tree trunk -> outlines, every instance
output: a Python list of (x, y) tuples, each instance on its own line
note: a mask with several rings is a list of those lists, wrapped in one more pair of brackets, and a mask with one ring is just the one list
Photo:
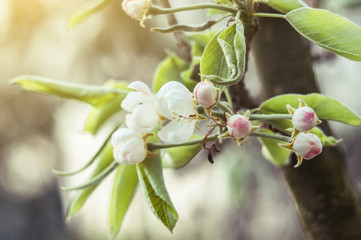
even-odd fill
[[(296, 161), (295, 156), (292, 157), (292, 164), (281, 168), (294, 199), (295, 206), (298, 211), (308, 239), (336, 240), (345, 239), (361, 239), (361, 214), (360, 199), (347, 174), (343, 157), (337, 147), (326, 147), (319, 156), (309, 161), (305, 161), (299, 168), (292, 168)], [(308, 49), (303, 38), (283, 19), (275, 19), (265, 18), (260, 20), (260, 30), (254, 37), (252, 44), (252, 51), (254, 55), (259, 76), (263, 86), (263, 98), (269, 98), (278, 94), (289, 93), (299, 93), (304, 94), (314, 92), (319, 92), (315, 79)], [(322, 126), (328, 134), (332, 134), (326, 122)]]

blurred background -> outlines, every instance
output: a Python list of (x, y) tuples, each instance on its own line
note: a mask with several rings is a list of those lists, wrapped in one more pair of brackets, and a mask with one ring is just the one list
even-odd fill
[[(101, 131), (96, 137), (81, 131), (89, 107), (82, 103), (32, 93), (8, 84), (10, 79), (21, 74), (31, 74), (68, 81), (91, 84), (101, 84), (110, 79), (133, 81), (141, 80), (151, 84), (153, 72), (158, 63), (166, 56), (166, 51), (176, 51), (175, 42), (171, 34), (149, 33), (149, 26), (165, 26), (165, 18), (158, 17), (146, 22), (147, 28), (139, 28), (139, 23), (130, 19), (121, 11), (120, 2), (116, 0), (103, 10), (70, 31), (66, 26), (69, 16), (84, 4), (86, 0), (67, 1), (53, 0), (0, 0), (0, 240), (80, 239), (93, 240), (108, 239), (107, 212), (113, 175), (109, 176), (93, 194), (79, 214), (68, 222), (64, 222), (64, 213), (72, 193), (59, 192), (59, 186), (78, 184), (87, 177), (87, 173), (67, 179), (55, 178), (51, 169), (68, 170), (77, 169), (90, 158), (105, 136)], [(250, 139), (241, 149), (232, 144), (225, 144), (222, 148), (222, 154), (215, 157), (215, 164), (209, 164), (205, 154), (201, 154), (182, 170), (165, 170), (165, 178), (170, 195), (180, 216), (173, 235), (152, 215), (139, 189), (123, 223), (118, 239), (190, 239), (225, 239), (229, 240), (242, 239), (305, 239), (286, 185), (280, 172), (262, 157), (258, 142)], [(324, 94), (336, 98), (361, 115), (361, 82), (361, 63), (334, 56), (315, 46), (310, 45), (314, 59), (315, 70), (319, 85)], [(347, 158), (348, 169), (358, 189), (361, 190), (361, 165), (359, 159), (361, 152), (361, 128), (349, 127), (335, 123), (333, 127), (336, 137), (345, 139), (340, 145)], [(361, 0), (338, 1), (310, 1), (315, 5), (321, 5), (352, 20), (361, 26)], [(257, 97), (262, 90), (252, 63), (246, 78), (246, 85), (252, 96)], [(204, 10), (176, 15), (182, 23), (194, 24), (204, 22), (207, 17)], [(173, 0), (172, 6), (200, 2), (188, 0), (181, 1)]]

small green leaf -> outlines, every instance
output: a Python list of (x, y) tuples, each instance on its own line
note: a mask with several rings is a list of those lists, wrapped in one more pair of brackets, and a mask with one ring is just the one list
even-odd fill
[(178, 219), (178, 214), (173, 205), (168, 193), (164, 182), (162, 165), (161, 164), (160, 154), (158, 153), (157, 155), (151, 158), (146, 159), (143, 163), (137, 164), (137, 170), (140, 184), (141, 184), (145, 197), (151, 210), (156, 217), (163, 222), (164, 225), (172, 232)]
[[(74, 197), (71, 201), (66, 214), (66, 219), (69, 219), (79, 211), (85, 203), (88, 198), (93, 192), (99, 184), (99, 183), (95, 185), (88, 188), (77, 191), (75, 196)], [(99, 158), (98, 162), (95, 167), (90, 176), (89, 179), (91, 179), (101, 173), (105, 169), (112, 164), (113, 160), (113, 148), (111, 144), (108, 144), (104, 149), (100, 155)]]
[[(166, 151), (167, 154), (162, 155), (162, 162), (163, 168), (181, 168), (183, 167), (191, 161), (202, 149), (202, 144), (197, 144), (195, 145), (178, 147), (168, 148)], [(203, 136), (197, 135), (193, 135), (190, 139), (191, 140), (203, 139)]]
[(245, 55), (246, 49), (244, 35), (244, 29), (242, 23), (238, 23), (234, 24), (213, 37), (208, 43), (201, 58), (200, 68), (202, 79), (207, 79), (219, 85), (229, 85), (234, 84), (242, 78), (245, 68)]
[(287, 13), (295, 9), (296, 9), (308, 6), (301, 0), (266, 0), (262, 2), (283, 13)]
[(83, 21), (90, 17), (95, 13), (103, 9), (104, 7), (113, 2), (113, 0), (91, 0), (93, 1), (88, 1), (81, 9), (73, 13), (70, 18), (68, 24), (69, 28), (71, 28), (77, 25)]
[(115, 238), (119, 231), (123, 220), (126, 213), (131, 203), (137, 188), (138, 182), (136, 167), (135, 165), (129, 165), (125, 166), (123, 165), (119, 165), (116, 171), (114, 180), (110, 202), (109, 213), (109, 219), (110, 231), (112, 238)]
[(353, 125), (361, 125), (361, 118), (346, 107), (336, 100), (332, 98), (316, 93), (306, 95), (296, 94), (290, 94), (280, 95), (269, 99), (264, 102), (260, 105), (260, 110), (266, 113), (288, 113), (286, 106), (288, 104), (297, 109), (298, 105), (298, 99), (304, 100), (309, 107), (313, 108), (315, 112), (320, 119), (328, 120), (332, 120), (342, 122), (346, 124)]
[(111, 100), (120, 95), (125, 96), (128, 92), (128, 91), (100, 86), (93, 86), (62, 81), (46, 78), (35, 76), (27, 75), (23, 75), (15, 78), (10, 81), (14, 84), (19, 84), (25, 89), (32, 91), (37, 92), (58, 96), (63, 98), (67, 98), (74, 99), (88, 103), (94, 106), (99, 107), (107, 103)]
[(302, 35), (311, 41), (325, 48), (326, 49), (339, 55), (356, 61), (361, 61), (361, 28), (357, 25), (345, 18), (341, 16), (322, 9), (316, 9), (305, 7), (291, 11), (286, 16), (286, 18), (293, 27)]
[(183, 83), (183, 80), (180, 75), (182, 71), (186, 70), (189, 66), (185, 61), (178, 57), (172, 54), (173, 55), (170, 55), (161, 62), (159, 64), (156, 69), (154, 73), (153, 80), (153, 90), (156, 92), (166, 83), (170, 81), (177, 81)]
[[(289, 163), (289, 157), (291, 153), (290, 151), (286, 149), (279, 146), (278, 147), (278, 143), (282, 143), (284, 144), (285, 143), (277, 140), (266, 138), (258, 138), (259, 140), (262, 144), (262, 155), (268, 160), (277, 166), (283, 166)], [(272, 133), (272, 131), (264, 130), (264, 131)]]

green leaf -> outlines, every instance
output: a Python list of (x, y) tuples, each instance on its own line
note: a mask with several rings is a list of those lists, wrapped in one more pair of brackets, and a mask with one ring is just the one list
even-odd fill
[(191, 45), (192, 51), (192, 59), (193, 61), (194, 57), (199, 57), (202, 55), (205, 48), (208, 43), (217, 33), (216, 31), (208, 31), (204, 33), (201, 33), (193, 34), (187, 37)]
[(286, 16), (286, 18), (293, 27), (302, 35), (311, 41), (334, 53), (352, 60), (361, 61), (361, 28), (357, 25), (345, 18), (341, 16), (322, 9), (316, 9), (305, 7), (291, 11)]
[(116, 171), (114, 180), (110, 202), (109, 213), (109, 219), (110, 231), (112, 238), (115, 238), (119, 231), (123, 220), (126, 213), (131, 203), (137, 188), (138, 182), (136, 167), (135, 165), (119, 165)]
[[(259, 140), (262, 144), (262, 155), (268, 160), (277, 166), (283, 166), (289, 163), (289, 157), (291, 153), (290, 151), (286, 149), (279, 146), (278, 147), (278, 143), (282, 143), (284, 144), (285, 143), (277, 140), (266, 138), (258, 138)], [(272, 133), (272, 131), (266, 130), (264, 130), (264, 131)]]
[(92, 134), (96, 134), (101, 126), (111, 117), (116, 113), (120, 111), (121, 109), (120, 105), (123, 100), (125, 97), (125, 95), (120, 95), (111, 100), (106, 104), (100, 107), (93, 107), (91, 108), (85, 121), (84, 130)]
[(261, 2), (264, 3), (279, 11), (279, 12), (286, 13), (287, 13), (295, 9), (296, 9), (308, 6), (301, 0), (267, 0)]
[(183, 80), (180, 75), (182, 71), (186, 70), (189, 66), (185, 61), (178, 57), (172, 54), (159, 63), (154, 73), (153, 80), (153, 90), (156, 92), (166, 83), (170, 81), (177, 81), (183, 83)]
[(264, 102), (260, 105), (260, 110), (266, 113), (288, 113), (286, 106), (288, 104), (297, 109), (298, 105), (298, 99), (304, 100), (309, 107), (313, 108), (315, 112), (320, 119), (338, 121), (347, 124), (356, 126), (361, 124), (361, 117), (354, 113), (335, 99), (316, 93), (306, 95), (296, 94), (290, 94), (280, 95), (269, 99)]
[(173, 205), (168, 193), (164, 182), (162, 165), (161, 164), (160, 154), (158, 153), (157, 155), (151, 158), (146, 159), (143, 163), (137, 164), (137, 170), (140, 184), (141, 184), (145, 197), (151, 210), (156, 217), (163, 222), (164, 225), (172, 232), (178, 219), (178, 214)]
[[(88, 198), (93, 192), (99, 184), (99, 183), (95, 185), (88, 188), (77, 191), (75, 196), (74, 197), (71, 201), (66, 214), (66, 219), (69, 219), (79, 211), (85, 203)], [(99, 174), (111, 164), (112, 164), (113, 160), (113, 148), (111, 144), (108, 144), (104, 149), (100, 155), (99, 158), (98, 162), (95, 167), (90, 176), (89, 179), (91, 179)]]
[(237, 83), (243, 76), (245, 68), (245, 57), (246, 49), (244, 35), (244, 29), (242, 23), (238, 23), (234, 24), (213, 37), (208, 43), (201, 58), (200, 68), (202, 79), (207, 79), (219, 85), (231, 85)]
[(74, 99), (85, 102), (98, 107), (102, 106), (119, 95), (124, 96), (128, 93), (128, 91), (100, 86), (93, 86), (62, 81), (46, 78), (35, 76), (27, 75), (23, 75), (15, 78), (10, 81), (14, 84), (19, 84), (25, 89), (32, 91), (37, 92), (58, 96), (63, 98), (67, 98)]
[[(168, 148), (166, 151), (167, 154), (162, 155), (162, 162), (163, 168), (181, 168), (188, 164), (202, 149), (202, 143), (194, 145), (178, 147)], [(189, 139), (192, 140), (202, 139), (204, 136), (197, 135), (194, 135)]]
[(94, 1), (89, 1), (79, 10), (73, 13), (70, 18), (68, 24), (69, 28), (71, 28), (77, 25), (83, 21), (90, 17), (95, 13), (103, 9), (104, 7), (113, 2), (113, 0), (92, 0)]
[[(106, 104), (102, 106), (98, 107), (93, 107), (91, 108), (85, 121), (84, 130), (85, 131), (89, 132), (92, 134), (96, 134), (101, 126), (110, 118), (116, 113), (122, 110), (120, 105), (126, 96), (127, 95), (119, 95), (112, 99)], [(108, 80), (104, 85), (105, 87), (114, 88), (122, 90), (126, 90), (128, 85), (128, 83), (120, 81)], [(120, 120), (117, 122), (121, 122), (124, 120)]]

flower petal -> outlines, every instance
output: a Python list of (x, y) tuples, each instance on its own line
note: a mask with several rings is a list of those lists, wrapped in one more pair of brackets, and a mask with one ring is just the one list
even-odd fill
[(170, 81), (163, 85), (159, 90), (157, 94), (157, 97), (162, 97), (163, 95), (167, 95), (167, 93), (171, 90), (177, 89), (178, 90), (185, 92), (187, 92), (192, 95), (192, 93), (182, 84), (178, 82), (174, 81)]
[(142, 104), (137, 107), (133, 112), (130, 117), (128, 116), (127, 115), (126, 122), (129, 128), (136, 132), (143, 133), (147, 133), (154, 129), (153, 128), (157, 126), (159, 119), (156, 110), (152, 104)]
[(172, 121), (169, 123), (158, 132), (158, 135), (163, 142), (178, 144), (185, 142), (191, 137), (194, 131), (196, 121), (194, 120), (191, 121), (187, 120), (182, 120), (178, 121)]
[(189, 93), (179, 90), (176, 89), (169, 91), (168, 104), (169, 109), (172, 113), (176, 113), (181, 116), (186, 117), (188, 117), (195, 114), (196, 112), (194, 108), (194, 103), (193, 99), (192, 94), (187, 94)]
[(130, 83), (127, 88), (135, 90), (140, 92), (146, 95), (147, 96), (153, 96), (153, 95), (150, 89), (144, 82), (140, 81), (135, 81), (131, 83)]
[(121, 104), (121, 107), (125, 110), (129, 112), (133, 112), (139, 105), (152, 102), (152, 100), (144, 94), (140, 92), (131, 92), (127, 94), (127, 95), (124, 99)]
[(112, 135), (111, 140), (111, 144), (114, 146), (118, 145), (118, 144), (131, 138), (136, 134), (131, 130), (128, 128), (118, 128)]

